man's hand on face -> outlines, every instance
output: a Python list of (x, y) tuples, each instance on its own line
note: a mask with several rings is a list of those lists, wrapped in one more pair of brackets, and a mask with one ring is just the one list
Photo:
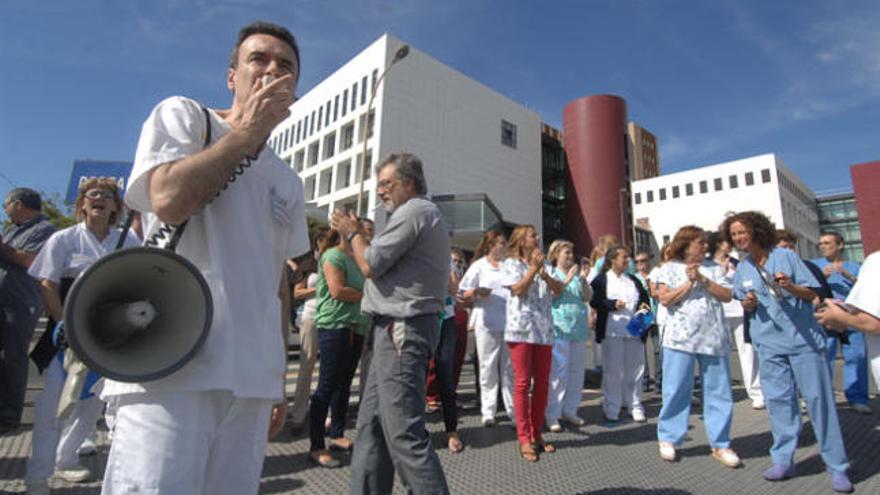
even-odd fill
[(256, 79), (253, 84), (252, 90), (241, 109), (239, 114), (233, 120), (237, 129), (247, 134), (253, 146), (259, 146), (265, 141), (272, 130), (282, 121), (290, 115), (290, 106), (295, 100), (294, 91), (296, 82), (292, 74), (288, 74), (270, 82), (264, 86), (261, 78)]

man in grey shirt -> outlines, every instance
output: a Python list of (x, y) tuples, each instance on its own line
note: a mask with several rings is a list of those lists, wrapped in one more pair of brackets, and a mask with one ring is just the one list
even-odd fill
[(48, 238), (54, 233), (55, 229), (42, 213), (42, 203), (40, 193), (28, 188), (16, 188), (9, 192), (3, 204), (5, 212), (11, 224), (3, 233), (0, 245), (0, 434), (13, 430), (19, 426), (25, 397), (28, 370), (27, 353), (32, 335), (42, 311), (42, 300), (38, 282), (27, 274), (27, 270)]
[(370, 243), (359, 229), (357, 217), (334, 211), (330, 225), (351, 242), (356, 262), (367, 279), (361, 304), (362, 310), (372, 316), (373, 358), (359, 412), (352, 464), (351, 492), (355, 494), (383, 494), (392, 492), (394, 470), (398, 471), (406, 491), (418, 494), (449, 493), (442, 467), (425, 428), (424, 412), (427, 364), (438, 342), (440, 330), (439, 318), (447, 288), (450, 263), (448, 230), (436, 205), (424, 198), (427, 190), (420, 160), (412, 154), (392, 153), (377, 166), (377, 192), (389, 217), (384, 230)]

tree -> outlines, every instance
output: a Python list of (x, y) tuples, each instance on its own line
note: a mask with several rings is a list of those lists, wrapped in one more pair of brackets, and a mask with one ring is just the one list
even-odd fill
[(69, 227), (76, 224), (77, 222), (70, 206), (65, 204), (60, 196), (57, 192), (50, 195), (41, 192), (43, 199), (42, 212), (47, 218), (58, 230)]

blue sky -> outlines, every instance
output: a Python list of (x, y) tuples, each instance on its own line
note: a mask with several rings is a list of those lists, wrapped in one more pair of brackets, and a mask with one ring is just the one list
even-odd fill
[(587, 0), (583, 1), (287, 0), (16, 1), (6, 0), (0, 6), (0, 193), (6, 194), (12, 183), (63, 194), (74, 159), (132, 160), (142, 120), (159, 100), (176, 93), (196, 98), (210, 106), (225, 107), (231, 100), (223, 81), (236, 30), (251, 20), (264, 19), (284, 24), (294, 32), (301, 46), (303, 65), (299, 91), (303, 94), (386, 31), (452, 67), (538, 112), (548, 124), (560, 127), (564, 104), (583, 95), (617, 93), (628, 101), (629, 116), (659, 136), (662, 172), (672, 172), (774, 151), (817, 192), (850, 187), (849, 165), (880, 159), (880, 2), (868, 0), (774, 1)]

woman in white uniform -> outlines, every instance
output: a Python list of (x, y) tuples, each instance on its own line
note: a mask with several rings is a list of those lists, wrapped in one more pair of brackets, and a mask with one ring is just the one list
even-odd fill
[(503, 267), (504, 256), (507, 246), (506, 238), (499, 232), (491, 230), (485, 233), (474, 254), (474, 261), (467, 270), (459, 285), (459, 291), (466, 300), (473, 302), (471, 325), (475, 331), (476, 348), (478, 357), (482, 424), (486, 426), (494, 426), (497, 407), (498, 386), (501, 387), (504, 405), (508, 416), (512, 421), (515, 417), (513, 406), (513, 369), (504, 339), (508, 291), (502, 284), (504, 276)]
[[(56, 321), (63, 320), (63, 306), (60, 288), (63, 279), (74, 279), (99, 258), (117, 248), (122, 231), (113, 227), (123, 206), (116, 183), (108, 179), (91, 179), (81, 184), (75, 205), (77, 224), (53, 234), (35, 259), (29, 270), (29, 274), (39, 280), (46, 310), (50, 317)], [(62, 419), (56, 419), (60, 396), (66, 377), (59, 352), (58, 358), (52, 359), (44, 378), (44, 389), (37, 395), (33, 437), (33, 452), (28, 462), (26, 480), (29, 493), (48, 493), (47, 481), (57, 467), (57, 475), (66, 481), (79, 482), (89, 479), (93, 473), (79, 465), (76, 450), (88, 436), (94, 432), (96, 422), (103, 410), (104, 403), (93, 395), (79, 402), (72, 414)], [(129, 232), (122, 245), (126, 247), (138, 246), (141, 240)]]

